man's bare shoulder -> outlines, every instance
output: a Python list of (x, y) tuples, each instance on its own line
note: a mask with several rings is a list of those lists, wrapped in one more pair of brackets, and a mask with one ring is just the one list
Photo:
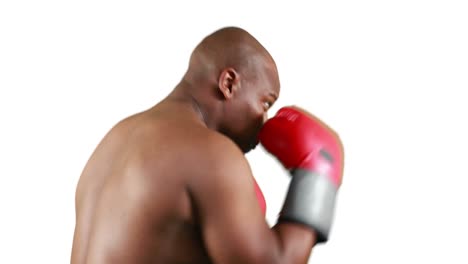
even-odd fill
[(228, 166), (246, 165), (247, 161), (240, 148), (229, 138), (218, 132), (201, 125), (187, 122), (183, 123), (175, 123), (168, 125), (168, 121), (161, 125), (152, 125), (143, 135), (144, 140), (141, 145), (144, 151), (139, 152), (144, 154), (145, 163), (151, 171), (157, 170), (162, 167), (172, 167), (171, 171), (185, 174), (186, 170), (194, 174), (200, 173), (206, 175), (211, 172), (215, 173), (220, 167), (225, 168)]
[(212, 162), (214, 158), (216, 160), (236, 158), (237, 159), (244, 160), (245, 158), (240, 148), (228, 137), (218, 132), (208, 128), (202, 125), (186, 122), (187, 123), (174, 125), (172, 129), (164, 132), (164, 141), (170, 143), (174, 148), (173, 150), (179, 155), (188, 155), (197, 159), (203, 164), (203, 161)]
[(220, 181), (224, 182), (243, 181), (242, 179), (250, 180), (252, 174), (248, 162), (240, 148), (231, 140), (225, 136), (214, 131), (208, 133), (197, 143), (199, 144), (193, 157), (197, 165), (193, 170), (197, 172), (192, 179), (195, 179), (195, 185), (199, 185), (201, 183), (206, 184), (208, 179), (211, 184), (217, 185)]
[(210, 158), (213, 158), (221, 162), (226, 161), (246, 161), (245, 157), (241, 150), (232, 140), (225, 136), (219, 133), (214, 131), (210, 131), (203, 140), (204, 142), (206, 155)]

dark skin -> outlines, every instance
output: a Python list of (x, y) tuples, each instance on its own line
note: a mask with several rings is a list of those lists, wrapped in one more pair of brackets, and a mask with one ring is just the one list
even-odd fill
[(267, 118), (268, 109), (278, 97), (280, 88), (278, 75), (274, 61), (261, 44), (247, 32), (238, 28), (225, 28), (213, 33), (202, 41), (193, 52), (187, 73), (176, 88), (163, 100), (152, 108), (124, 119), (111, 129), (96, 148), (85, 167), (78, 183), (76, 194), (76, 224), (71, 259), (72, 264), (95, 263), (237, 263), (273, 264), (278, 263), (306, 263), (315, 243), (316, 236), (314, 231), (294, 223), (281, 223), (269, 228), (255, 192), (256, 183), (244, 154), (257, 145), (256, 135)]

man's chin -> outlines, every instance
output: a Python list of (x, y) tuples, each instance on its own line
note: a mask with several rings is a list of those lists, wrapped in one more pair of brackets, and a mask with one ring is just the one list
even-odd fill
[(241, 148), (244, 154), (246, 154), (252, 150), (254, 150), (258, 144), (258, 142), (256, 142), (251, 144), (250, 144)]

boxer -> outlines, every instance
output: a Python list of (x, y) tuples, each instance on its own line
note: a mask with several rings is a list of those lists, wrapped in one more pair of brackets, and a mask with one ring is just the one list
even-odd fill
[[(164, 99), (148, 109), (125, 118), (116, 124), (104, 137), (93, 152), (82, 172), (76, 188), (76, 220), (71, 257), (71, 264), (115, 263), (204, 263), (283, 264), (306, 263), (315, 244), (327, 241), (332, 222), (336, 192), (341, 182), (342, 159), (339, 139), (332, 132), (303, 110), (286, 107), (268, 121), (267, 112), (280, 94), (280, 84), (276, 65), (271, 55), (251, 34), (240, 28), (228, 27), (217, 30), (203, 39), (196, 47), (191, 55), (187, 71), (179, 83)], [(278, 223), (271, 229), (265, 220), (266, 203), (263, 195), (253, 176), (245, 155), (259, 143), (291, 171), (291, 185)]]

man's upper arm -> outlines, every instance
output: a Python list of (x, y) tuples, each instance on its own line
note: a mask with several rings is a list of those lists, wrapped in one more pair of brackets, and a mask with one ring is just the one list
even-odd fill
[(189, 188), (194, 198), (199, 215), (205, 245), (214, 263), (274, 263), (278, 258), (277, 254), (279, 245), (278, 240), (273, 232), (266, 223), (265, 218), (256, 197), (253, 177), (247, 161), (242, 153), (233, 143), (220, 142), (216, 147), (206, 149), (207, 153), (197, 170), (201, 170), (202, 175), (197, 176)]

